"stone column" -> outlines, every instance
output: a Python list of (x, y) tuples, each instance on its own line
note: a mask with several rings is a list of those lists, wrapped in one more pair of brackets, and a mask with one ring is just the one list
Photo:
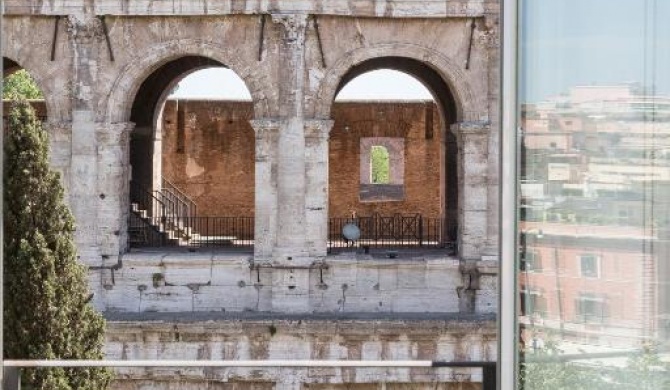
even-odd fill
[(46, 122), (43, 127), (49, 135), (50, 155), (50, 167), (60, 173), (61, 183), (64, 187), (65, 195), (65, 201), (70, 205), (69, 195), (70, 173), (71, 158), (72, 150), (71, 141), (72, 124), (69, 122)]
[(130, 203), (129, 198), (130, 167), (129, 160), (129, 136), (134, 126), (130, 121), (123, 123), (96, 123), (96, 135), (98, 148), (97, 153), (97, 179), (98, 216), (97, 220), (98, 242), (100, 249), (100, 255), (107, 258), (115, 259), (121, 253), (127, 251), (128, 238), (127, 234)]
[(306, 210), (305, 203), (306, 197), (304, 116), (303, 111), (305, 68), (305, 34), (307, 22), (307, 15), (301, 14), (272, 15), (273, 22), (279, 26), (281, 38), (279, 45), (279, 78), (281, 82), (279, 86), (279, 112), (282, 120), (278, 140), (277, 160), (278, 178), (277, 184), (278, 196), (278, 209), (277, 238), (273, 253), (273, 261), (278, 264), (287, 265), (303, 265), (309, 262), (306, 235)]
[(305, 144), (306, 148), (305, 155), (306, 162), (305, 166), (306, 186), (306, 238), (310, 257), (315, 258), (325, 257), (327, 250), (328, 228), (328, 161), (329, 155), (328, 140), (334, 121), (330, 120), (310, 120), (305, 122)]
[(68, 35), (73, 51), (72, 116), (71, 139), (71, 158), (69, 192), (70, 205), (76, 221), (76, 231), (75, 238), (80, 258), (86, 265), (99, 265), (102, 260), (99, 249), (97, 237), (98, 196), (95, 192), (97, 185), (97, 147), (95, 118), (97, 62), (99, 44), (103, 38), (100, 22), (92, 15), (72, 15), (68, 17)]
[(270, 261), (277, 238), (277, 218), (278, 206), (277, 181), (278, 177), (277, 162), (277, 154), (278, 150), (277, 143), (281, 121), (274, 119), (258, 119), (250, 121), (255, 133), (255, 210), (254, 259), (262, 261)]
[(487, 122), (472, 121), (456, 123), (451, 128), (457, 137), (458, 151), (458, 187), (459, 191), (458, 204), (458, 253), (460, 258), (464, 260), (479, 260), (487, 243), (488, 222), (488, 139), (491, 125)]
[(101, 261), (97, 239), (97, 213), (98, 199), (95, 191), (97, 184), (97, 151), (94, 119), (92, 111), (74, 111), (73, 115), (72, 128), (72, 143), (70, 173), (69, 193), (70, 205), (76, 224), (75, 240), (77, 244), (80, 259), (88, 265), (98, 265)]

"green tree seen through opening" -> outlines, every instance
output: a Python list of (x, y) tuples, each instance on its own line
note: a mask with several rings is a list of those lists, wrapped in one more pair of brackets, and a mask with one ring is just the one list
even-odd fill
[[(5, 331), (4, 356), (8, 359), (102, 359), (105, 323), (101, 315), (91, 306), (85, 267), (78, 261), (73, 240), (74, 220), (64, 202), (64, 196), (58, 173), (51, 170), (48, 163), (48, 139), (30, 104), (20, 100), (11, 108), (5, 142), (4, 203), (4, 245), (5, 260), (4, 321)], [(108, 388), (112, 373), (106, 368), (54, 368), (24, 370), (22, 379), (27, 388), (46, 390), (98, 390)]]
[(390, 183), (390, 160), (389, 153), (386, 147), (376, 145), (371, 148), (370, 162), (371, 166), (371, 184), (386, 184)]
[(3, 87), (3, 99), (9, 100), (28, 99), (43, 99), (43, 95), (34, 80), (26, 70), (22, 69), (4, 78)]

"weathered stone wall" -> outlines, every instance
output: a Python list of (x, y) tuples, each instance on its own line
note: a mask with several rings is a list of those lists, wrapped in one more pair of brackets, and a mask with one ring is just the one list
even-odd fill
[[(409, 318), (346, 319), (301, 317), (256, 319), (248, 316), (223, 318), (214, 316), (203, 318), (191, 315), (191, 319), (158, 316), (151, 322), (139, 322), (112, 316), (108, 324), (106, 340), (106, 354), (108, 359), (247, 360), (310, 360), (434, 360), (455, 361), (464, 360), (481, 361), (494, 360), (496, 356), (496, 321), (486, 317), (462, 319), (447, 317), (420, 320)], [(345, 389), (352, 385), (365, 389), (381, 389), (390, 386), (394, 389), (481, 389), (481, 369), (473, 368), (402, 368), (390, 369), (368, 368), (265, 368), (188, 368), (118, 368), (114, 389), (133, 390), (149, 386), (160, 389), (302, 389)]]
[(309, 267), (286, 270), (254, 262), (249, 254), (205, 252), (198, 253), (158, 253), (140, 252), (125, 254), (121, 269), (103, 271), (97, 300), (100, 310), (108, 312), (138, 313), (161, 312), (244, 312), (343, 313), (448, 313), (463, 312), (488, 313), (495, 312), (497, 307), (495, 279), (490, 275), (493, 263), (482, 264), (476, 271), (482, 275), (480, 286), (469, 286), (463, 282), (459, 260), (436, 253), (401, 254), (400, 258), (390, 259), (381, 254), (373, 255), (346, 253), (328, 257), (327, 262)]
[[(382, 67), (404, 70), (430, 86), (443, 107), (444, 126), (454, 130), (458, 144), (458, 207), (458, 255), (470, 261), (495, 257), (497, 243), (498, 101), (498, 1), (429, 2), (305, 2), (281, 1), (265, 3), (241, 2), (234, 6), (209, 2), (160, 4), (107, 0), (93, 3), (76, 2), (6, 2), (2, 37), (3, 56), (28, 69), (46, 95), (48, 124), (59, 136), (56, 160), (62, 165), (70, 202), (78, 224), (77, 241), (83, 262), (97, 266), (127, 250), (130, 133), (136, 122), (142, 134), (152, 134), (151, 120), (166, 92), (179, 78), (205, 65), (220, 64), (233, 69), (245, 82), (252, 96), (256, 144), (254, 211), (257, 217), (256, 236), (265, 238), (256, 244), (256, 258), (276, 262), (308, 263), (326, 254), (328, 190), (328, 134), (332, 126), (332, 102), (341, 83), (364, 71)], [(160, 70), (162, 77), (150, 77)], [(205, 18), (184, 15), (210, 15)]]
[[(179, 311), (192, 318), (194, 310), (243, 311), (250, 308), (267, 317), (272, 313), (353, 312), (408, 312), (426, 319), (425, 311), (471, 313), (496, 312), (498, 213), (499, 2), (495, 0), (393, 1), (240, 1), (62, 0), (6, 0), (1, 38), (2, 55), (28, 70), (45, 94), (54, 165), (64, 173), (69, 201), (77, 221), (77, 243), (82, 262), (92, 267), (89, 274), (95, 303), (101, 310), (139, 312), (137, 321), (107, 340), (110, 358), (200, 358), (247, 358), (257, 346), (268, 358), (322, 357), (419, 358), (428, 350), (440, 359), (495, 359), (482, 345), (494, 345), (494, 331), (484, 343), (477, 330), (488, 323), (480, 318), (461, 326), (445, 320), (427, 330), (420, 321), (395, 325), (389, 317), (357, 324), (341, 318), (314, 325), (314, 331), (295, 323), (280, 326), (270, 342), (268, 323), (255, 330), (254, 322), (243, 318), (221, 332), (196, 323), (180, 325), (177, 319), (161, 323), (141, 322), (153, 311)], [(400, 68), (426, 83), (447, 109), (442, 114), (445, 127), (452, 131), (458, 147), (458, 258), (429, 259), (420, 255), (397, 259), (326, 256), (329, 157), (328, 140), (333, 125), (332, 104), (341, 83), (361, 72), (381, 67)], [(130, 135), (137, 122), (143, 134), (156, 134), (150, 127), (161, 100), (179, 78), (213, 62), (229, 67), (245, 81), (253, 100), (255, 147), (254, 180), (255, 254), (222, 258), (177, 252), (127, 253), (129, 209)], [(337, 384), (391, 382), (401, 384), (459, 382), (449, 369), (436, 376), (409, 370), (290, 370), (266, 376), (251, 369), (236, 371), (241, 381), (273, 382), (277, 388), (297, 390), (303, 382)], [(221, 379), (225, 370), (121, 370), (120, 386), (145, 386), (141, 381), (182, 380), (165, 386), (200, 388), (207, 378)], [(348, 330), (360, 334), (361, 344), (344, 342)], [(145, 332), (153, 326), (165, 329)]]
[[(329, 216), (334, 217), (349, 217), (354, 210), (359, 216), (369, 216), (376, 212), (384, 215), (420, 213), (427, 218), (440, 218), (444, 204), (441, 196), (442, 134), (439, 112), (432, 101), (422, 102), (346, 102), (334, 103), (333, 115), (334, 125), (328, 142), (329, 150)], [(183, 100), (167, 100), (163, 114), (162, 133), (162, 164), (164, 175), (197, 202), (200, 216), (254, 216), (254, 132), (249, 122), (253, 117), (253, 108), (250, 102)], [(402, 201), (361, 201), (361, 173), (364, 163), (361, 159), (361, 137), (390, 137), (403, 140), (404, 172), (402, 176), (404, 196)], [(133, 167), (134, 178), (143, 175), (141, 167)]]

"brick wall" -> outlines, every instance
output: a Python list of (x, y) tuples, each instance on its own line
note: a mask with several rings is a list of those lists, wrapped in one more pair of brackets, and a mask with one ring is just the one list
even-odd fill
[[(361, 217), (376, 212), (387, 214), (400, 213), (407, 214), (420, 213), (427, 217), (439, 217), (444, 202), (440, 200), (441, 164), (441, 135), (439, 113), (432, 102), (337, 102), (333, 109), (334, 126), (330, 137), (329, 204), (330, 215), (334, 217), (347, 217), (354, 211)], [(254, 132), (248, 121), (253, 117), (253, 110), (250, 102), (188, 100), (167, 101), (163, 118), (163, 174), (197, 201), (199, 215), (222, 216), (252, 216), (254, 207)], [(404, 174), (403, 183), (404, 197), (402, 201), (360, 202), (361, 137), (396, 137), (404, 139)]]
[(249, 121), (253, 116), (253, 108), (250, 102), (169, 100), (166, 104), (163, 117), (163, 175), (169, 179), (193, 198), (198, 206), (198, 214), (204, 216), (253, 216), (254, 208), (254, 170), (255, 136)]
[[(442, 208), (440, 198), (441, 138), (439, 113), (432, 102), (343, 102), (335, 104), (332, 111), (335, 122), (330, 138), (329, 187), (329, 214), (334, 217), (347, 217), (354, 211), (360, 216), (369, 215), (376, 212), (386, 215), (397, 213), (409, 214), (420, 213), (426, 217), (439, 217)], [(404, 173), (403, 181), (404, 199), (400, 201), (360, 202), (361, 164), (365, 163), (360, 158), (362, 138), (387, 137), (404, 139)]]

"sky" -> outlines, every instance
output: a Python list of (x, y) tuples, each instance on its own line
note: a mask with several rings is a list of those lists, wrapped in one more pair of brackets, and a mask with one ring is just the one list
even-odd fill
[[(626, 83), (634, 83), (650, 88), (650, 92), (670, 96), (670, 25), (660, 15), (670, 15), (670, 0), (531, 0), (522, 2), (520, 58), (520, 96), (524, 102), (537, 102), (569, 92), (570, 87), (589, 85), (618, 85)], [(345, 86), (336, 100), (359, 99), (431, 99), (430, 93), (413, 77), (396, 71), (380, 70), (361, 75)], [(232, 71), (224, 69), (209, 69), (195, 73), (183, 80), (174, 96), (237, 99), (251, 99), (244, 84)]]
[[(388, 99), (393, 100), (432, 99), (430, 92), (416, 79), (404, 73), (391, 70), (379, 70), (366, 73), (349, 82), (339, 93), (336, 100)], [(235, 100), (252, 100), (242, 79), (230, 69), (220, 68), (210, 68), (193, 73), (182, 80), (177, 90), (170, 96), (176, 98), (185, 98), (189, 97), (226, 99)]]
[(528, 102), (536, 102), (568, 91), (570, 87), (581, 85), (609, 85), (627, 83), (636, 83), (648, 87), (655, 86), (657, 94), (670, 94), (670, 40), (670, 24), (660, 16), (670, 14), (670, 0), (531, 0), (523, 2), (521, 24), (523, 28), (521, 35), (521, 86), (520, 95)]

